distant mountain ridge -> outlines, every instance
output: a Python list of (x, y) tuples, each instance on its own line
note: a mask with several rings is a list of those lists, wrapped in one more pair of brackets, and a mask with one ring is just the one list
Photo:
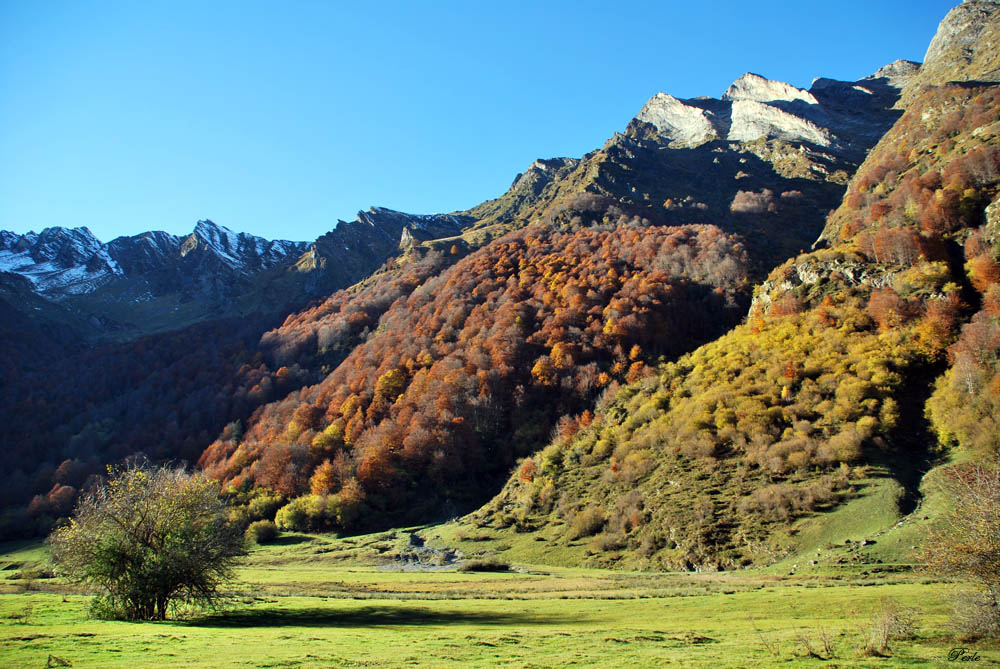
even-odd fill
[(190, 263), (200, 255), (206, 255), (237, 273), (249, 274), (275, 266), (291, 255), (298, 255), (305, 251), (307, 243), (282, 240), (271, 241), (245, 233), (236, 233), (209, 220), (199, 220), (191, 234), (181, 237), (158, 231), (119, 237), (107, 243), (100, 242), (87, 227), (74, 228), (54, 227), (46, 228), (40, 233), (29, 232), (22, 235), (0, 230), (0, 268), (28, 278), (40, 294), (57, 299), (66, 296), (92, 292), (115, 278), (134, 278), (162, 266), (168, 259), (189, 258)]
[[(52, 227), (24, 234), (0, 231), (0, 270), (26, 279), (36, 294), (59, 304), (77, 316), (92, 321), (100, 338), (122, 339), (172, 329), (215, 318), (259, 313), (280, 313), (303, 306), (307, 300), (353, 284), (377, 269), (386, 259), (408, 245), (460, 233), (473, 219), (455, 215), (414, 215), (374, 207), (351, 222), (339, 221), (336, 227), (312, 243), (269, 239), (237, 232), (208, 220), (199, 220), (190, 235), (178, 236), (159, 231), (119, 237), (104, 244), (87, 228)], [(27, 302), (10, 294), (13, 305)]]

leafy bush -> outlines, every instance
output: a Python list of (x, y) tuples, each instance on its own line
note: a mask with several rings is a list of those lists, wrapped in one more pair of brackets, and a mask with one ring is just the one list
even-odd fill
[(249, 515), (252, 520), (270, 520), (274, 518), (277, 511), (284, 503), (284, 499), (281, 495), (268, 493), (265, 491), (260, 491), (249, 503), (248, 507)]
[(276, 527), (282, 530), (301, 531), (309, 531), (315, 529), (322, 514), (317, 512), (314, 496), (304, 496), (292, 500), (277, 511), (275, 518)]
[(228, 523), (226, 508), (221, 499), (218, 483), (203, 476), (165, 467), (151, 469), (135, 466), (122, 470), (109, 469), (111, 479), (82, 496), (71, 523), (56, 530), (49, 539), (53, 559), (58, 569), (73, 580), (97, 586), (102, 594), (93, 603), (95, 615), (128, 620), (164, 619), (169, 606), (179, 601), (209, 605), (218, 600), (220, 587), (233, 578), (233, 568), (237, 557), (244, 554), (244, 539), (238, 528)]
[(245, 533), (248, 540), (254, 543), (261, 545), (272, 542), (278, 536), (278, 528), (274, 521), (267, 520), (260, 520), (250, 524)]

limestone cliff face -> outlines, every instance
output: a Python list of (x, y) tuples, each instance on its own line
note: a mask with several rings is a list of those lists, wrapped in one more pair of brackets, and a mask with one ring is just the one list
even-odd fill
[(656, 93), (643, 107), (633, 121), (632, 134), (656, 138), (674, 148), (693, 147), (715, 140), (744, 143), (771, 140), (807, 144), (811, 147), (835, 151), (856, 160), (886, 131), (898, 115), (890, 111), (902, 88), (919, 68), (919, 64), (898, 60), (859, 82), (845, 82), (824, 78), (816, 79), (810, 91), (748, 72), (732, 83), (719, 99), (708, 98), (680, 99), (664, 93)]
[(657, 94), (646, 103), (635, 119), (653, 125), (657, 131), (675, 143), (685, 145), (696, 145), (718, 137), (717, 124), (713, 124), (709, 118), (710, 112), (695, 106), (686, 104), (677, 98), (661, 92)]
[(977, 0), (964, 2), (950, 11), (942, 21), (925, 54), (926, 71), (934, 72), (939, 68), (951, 68), (951, 76), (995, 80), (1000, 73), (1000, 45), (997, 41), (997, 22), (1000, 17), (1000, 3), (995, 0)]
[(779, 139), (787, 141), (804, 141), (824, 147), (829, 147), (834, 143), (830, 131), (802, 117), (760, 101), (749, 99), (739, 99), (732, 102), (732, 123), (727, 139), (731, 141), (752, 141), (760, 138)]
[(733, 101), (740, 100), (750, 100), (760, 102), (784, 101), (791, 102), (799, 100), (809, 104), (819, 104), (818, 100), (808, 91), (794, 87), (784, 82), (770, 80), (756, 74), (748, 72), (735, 81), (722, 96), (723, 100)]

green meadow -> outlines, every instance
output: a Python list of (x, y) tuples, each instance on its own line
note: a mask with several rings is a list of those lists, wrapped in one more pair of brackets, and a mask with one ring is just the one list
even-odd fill
[[(904, 567), (885, 565), (878, 569), (835, 563), (799, 568), (792, 577), (782, 569), (721, 573), (646, 573), (514, 564), (508, 572), (470, 572), (406, 559), (412, 532), (437, 528), (418, 528), (343, 539), (322, 535), (284, 535), (275, 544), (253, 548), (244, 562), (228, 605), (214, 612), (178, 611), (170, 621), (137, 623), (102, 621), (88, 617), (89, 595), (47, 572), (45, 548), (38, 544), (0, 546), (0, 632), (0, 666), (7, 667), (394, 667), (409, 666), (526, 667), (609, 666), (640, 667), (669, 665), (702, 667), (797, 666), (863, 667), (948, 666), (948, 652), (960, 646), (978, 654), (981, 666), (1000, 661), (1000, 648), (994, 642), (961, 643), (946, 625), (956, 584), (933, 581)], [(907, 638), (891, 639), (882, 650), (870, 650), (884, 625), (887, 609), (908, 623)]]

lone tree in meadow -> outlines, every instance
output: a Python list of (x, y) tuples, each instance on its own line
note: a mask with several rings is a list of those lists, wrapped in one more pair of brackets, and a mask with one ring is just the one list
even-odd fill
[(169, 605), (178, 601), (210, 606), (220, 598), (220, 587), (232, 579), (236, 559), (245, 553), (244, 538), (238, 528), (229, 523), (217, 482), (201, 474), (190, 474), (180, 468), (131, 466), (121, 469), (109, 469), (110, 479), (81, 497), (69, 524), (55, 530), (48, 540), (57, 569), (73, 580), (98, 587), (102, 593), (95, 599), (92, 609), (96, 616), (129, 620), (165, 619)]

